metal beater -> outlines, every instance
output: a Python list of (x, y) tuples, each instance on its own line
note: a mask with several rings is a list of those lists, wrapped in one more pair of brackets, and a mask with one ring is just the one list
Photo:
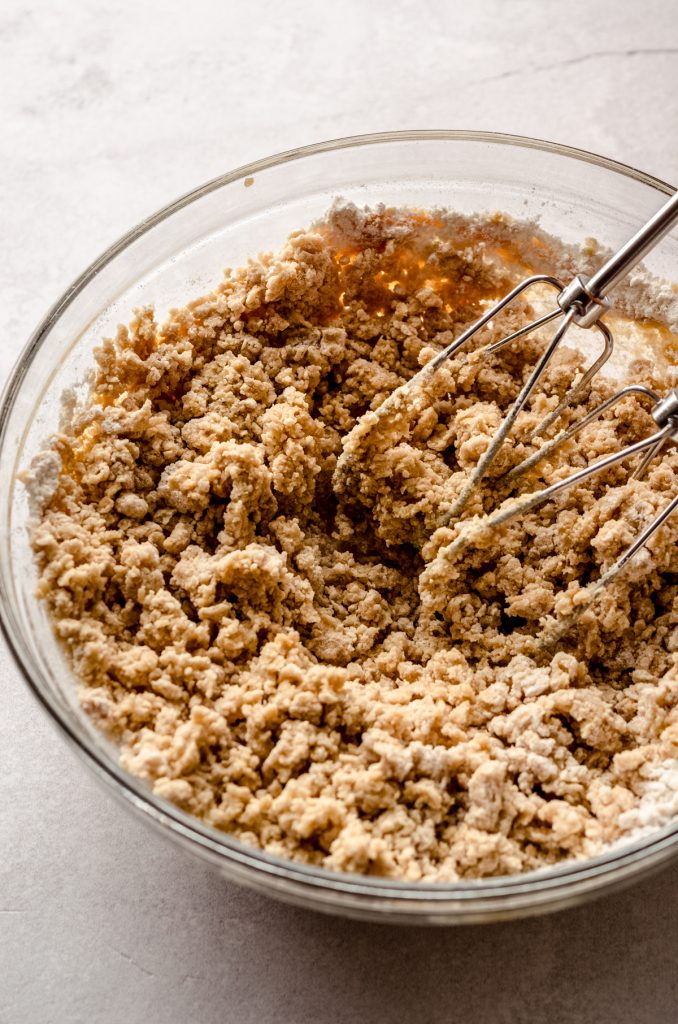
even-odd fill
[[(518, 417), (572, 324), (585, 328), (597, 327), (603, 337), (603, 351), (574, 386), (570, 388), (558, 406), (532, 431), (532, 437), (540, 436), (582, 392), (613, 352), (613, 337), (600, 318), (610, 306), (606, 296), (678, 222), (678, 195), (677, 191), (653, 217), (592, 276), (576, 275), (566, 287), (550, 275), (536, 275), (521, 282), (388, 398), (376, 411), (377, 421), (394, 408), (403, 396), (433, 373), (504, 309), (529, 288), (546, 285), (558, 290), (555, 309), (483, 350), (483, 354), (490, 355), (517, 339), (561, 317), (561, 322), (468, 480), (443, 520), (442, 526), (457, 520), (505, 441)], [(560, 492), (621, 461), (640, 453), (646, 453), (633, 475), (640, 478), (668, 440), (678, 441), (678, 388), (662, 397), (640, 385), (631, 385), (604, 402), (571, 428), (550, 441), (506, 475), (505, 479), (516, 478), (586, 426), (623, 397), (634, 392), (653, 401), (651, 413), (659, 429), (646, 438), (583, 469), (541, 491), (506, 502), (503, 509), (470, 524), (445, 548), (446, 558), (459, 553), (481, 533), (498, 526), (548, 500)], [(576, 614), (562, 624), (559, 635), (567, 629), (602, 588), (608, 585), (678, 507), (677, 495), (642, 532), (618, 560), (593, 583), (579, 602)]]
[[(672, 389), (661, 399), (652, 389), (639, 385), (628, 385), (600, 404), (575, 424), (507, 474), (507, 478), (520, 474), (567, 440), (572, 438), (624, 397), (633, 394), (652, 400), (651, 414), (659, 429), (641, 440), (607, 456), (540, 491), (529, 493), (508, 501), (494, 513), (469, 523), (444, 550), (446, 560), (455, 558), (483, 534), (544, 503), (563, 491), (620, 462), (640, 453), (646, 453), (630, 478), (639, 479), (646, 473), (650, 463), (668, 440), (678, 441), (678, 389)], [(635, 554), (642, 549), (678, 506), (678, 494), (637, 537), (620, 557), (578, 596), (576, 610), (549, 633), (549, 641), (553, 642), (570, 629), (595, 598), (618, 574)]]

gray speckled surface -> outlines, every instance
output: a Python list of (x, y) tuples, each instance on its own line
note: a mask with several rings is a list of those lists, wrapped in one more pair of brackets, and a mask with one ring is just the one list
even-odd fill
[[(33, 325), (74, 276), (125, 229), (178, 194), (235, 165), (298, 144), (351, 133), (407, 127), (463, 127), (531, 134), (598, 151), (678, 182), (678, 10), (673, 0), (637, 3), (521, 0), (343, 2), (339, 3), (179, 0), (106, 2), (3, 0), (0, 9), (1, 236), (0, 377), (3, 381)], [(550, 917), (487, 927), (427, 931), (351, 923), (297, 911), (228, 885), (145, 831), (91, 781), (29, 697), (5, 648), (0, 647), (0, 1024), (233, 1022), (239, 1024), (371, 1021), (585, 1024), (657, 1024), (677, 1017), (678, 865), (620, 895)]]

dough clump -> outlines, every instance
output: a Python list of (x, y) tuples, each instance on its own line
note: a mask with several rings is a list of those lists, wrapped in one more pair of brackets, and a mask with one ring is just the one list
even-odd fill
[[(515, 873), (597, 853), (632, 830), (649, 779), (656, 786), (658, 767), (678, 757), (678, 515), (663, 529), (552, 651), (539, 644), (544, 625), (569, 615), (585, 582), (597, 578), (678, 490), (678, 456), (670, 450), (637, 482), (624, 464), (479, 539), (456, 560), (444, 554), (460, 528), (439, 525), (544, 345), (544, 333), (526, 337), (490, 357), (465, 348), (379, 420), (374, 410), (527, 271), (584, 272), (597, 261), (595, 248), (571, 250), (530, 226), (493, 218), (343, 205), (311, 229), (293, 234), (278, 255), (262, 255), (159, 325), (149, 307), (99, 347), (89, 401), (68, 407), (62, 430), (51, 445), (32, 538), (40, 575), (39, 588), (79, 681), (82, 707), (120, 747), (123, 765), (164, 798), (249, 845), (308, 864), (405, 880), (442, 881)], [(519, 481), (520, 491), (534, 490), (646, 434), (653, 426), (646, 402), (631, 395)], [(466, 515), (479, 516), (505, 498), (503, 475), (535, 449), (529, 432), (558, 402), (588, 361), (572, 344), (560, 353)], [(599, 376), (554, 430), (566, 426), (617, 389), (613, 381)], [(540, 303), (526, 300), (488, 329), (484, 343), (534, 318)], [(623, 303), (616, 330), (648, 345), (648, 328)], [(656, 358), (634, 359), (635, 379), (651, 385), (663, 364)]]

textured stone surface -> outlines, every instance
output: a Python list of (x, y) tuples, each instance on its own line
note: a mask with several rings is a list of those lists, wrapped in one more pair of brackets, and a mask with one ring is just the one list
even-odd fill
[[(185, 190), (233, 166), (289, 147), (339, 135), (399, 128), (464, 127), (535, 135), (604, 153), (674, 182), (678, 181), (678, 13), (673, 0), (638, 3), (477, 0), (470, 4), (440, 0), (340, 3), (180, 0), (103, 2), (4, 0), (0, 7), (0, 121), (2, 128), (0, 215), (0, 384), (41, 314), (85, 265), (130, 225)], [(149, 834), (97, 788), (29, 697), (5, 648), (0, 645), (0, 684), (5, 701), (0, 723), (0, 1024), (129, 1024), (350, 1022), (425, 1022), (658, 1024), (676, 1017), (678, 865), (624, 893), (579, 909), (532, 921), (440, 931), (380, 927), (335, 920), (288, 908), (222, 882)]]

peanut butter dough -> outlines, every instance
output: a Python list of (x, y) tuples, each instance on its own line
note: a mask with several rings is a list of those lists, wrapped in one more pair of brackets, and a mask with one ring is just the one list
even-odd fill
[[(81, 706), (120, 747), (122, 763), (160, 796), (248, 844), (307, 864), (409, 880), (445, 881), (518, 872), (596, 854), (637, 827), (646, 789), (678, 755), (678, 517), (674, 517), (552, 651), (538, 642), (545, 624), (567, 616), (581, 587), (599, 575), (678, 489), (678, 457), (672, 450), (655, 462), (645, 481), (628, 483), (629, 467), (617, 467), (472, 544), (458, 560), (444, 554), (459, 528), (439, 525), (544, 345), (544, 333), (524, 338), (489, 358), (465, 349), (377, 423), (374, 409), (530, 269), (569, 274), (598, 259), (593, 244), (576, 253), (530, 226), (487, 218), (344, 205), (310, 230), (293, 234), (278, 256), (266, 255), (227, 275), (218, 289), (157, 323), (149, 307), (98, 349), (90, 400), (68, 408), (53, 450), (33, 535), (42, 595), (80, 683)], [(647, 404), (631, 396), (519, 481), (519, 491), (538, 489), (653, 429)], [(588, 360), (571, 343), (558, 357), (466, 516), (478, 516), (509, 496), (501, 476), (534, 449), (529, 430), (553, 407)], [(648, 353), (648, 332), (660, 333), (667, 345), (631, 362), (634, 380), (666, 387), (675, 291), (663, 290), (654, 323), (636, 322), (639, 283), (622, 300), (615, 329)], [(618, 386), (601, 376), (554, 431), (590, 409)], [(525, 302), (486, 331), (482, 342), (501, 337), (536, 314)]]

